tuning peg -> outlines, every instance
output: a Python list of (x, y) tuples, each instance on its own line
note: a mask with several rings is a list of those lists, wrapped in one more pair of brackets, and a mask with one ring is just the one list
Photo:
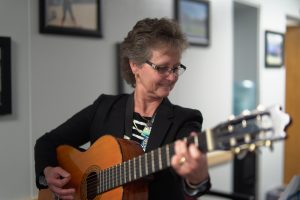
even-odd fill
[(241, 150), (239, 147), (235, 147), (233, 150), (235, 154), (239, 154)]
[(252, 152), (256, 150), (256, 145), (255, 144), (251, 144), (249, 147), (249, 151)]
[(233, 132), (234, 128), (232, 125), (229, 125), (227, 128), (229, 132)]
[(247, 121), (246, 120), (242, 120), (242, 125), (244, 128), (247, 127)]
[(245, 133), (244, 138), (245, 143), (250, 143), (251, 141), (251, 135), (250, 134), (246, 134)]
[(235, 115), (231, 114), (233, 115), (229, 115), (228, 120), (230, 121), (235, 119)]
[(273, 142), (270, 140), (267, 140), (265, 141), (265, 145), (267, 148), (268, 146), (270, 150), (273, 151)]
[(266, 139), (265, 144), (266, 147), (270, 147), (272, 144), (273, 143), (269, 140), (267, 140)]
[(230, 144), (232, 147), (237, 145), (235, 144), (237, 143), (235, 138), (233, 137), (231, 138), (230, 138), (229, 142), (230, 140)]
[(252, 114), (251, 113), (250, 111), (246, 109), (247, 110), (242, 111), (242, 113), (241, 114), (245, 116), (248, 115)]
[(259, 111), (265, 111), (266, 110), (265, 106), (264, 106), (260, 104), (259, 104), (256, 109)]

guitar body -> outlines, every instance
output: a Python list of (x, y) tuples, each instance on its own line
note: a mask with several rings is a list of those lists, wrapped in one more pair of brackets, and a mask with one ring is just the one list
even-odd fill
[[(85, 181), (89, 175), (99, 171), (116, 165), (144, 153), (139, 144), (129, 140), (119, 139), (109, 135), (105, 135), (96, 141), (87, 151), (81, 152), (74, 148), (67, 145), (62, 145), (57, 148), (57, 157), (59, 165), (60, 166), (71, 174), (71, 179), (66, 188), (73, 187), (76, 189), (76, 200), (119, 200), (148, 199), (148, 187), (147, 182), (141, 179), (110, 190), (98, 195), (93, 198), (89, 197), (87, 194)], [(54, 198), (50, 194), (49, 200)], [(45, 194), (45, 191), (41, 192)], [(44, 197), (43, 200), (47, 200)]]

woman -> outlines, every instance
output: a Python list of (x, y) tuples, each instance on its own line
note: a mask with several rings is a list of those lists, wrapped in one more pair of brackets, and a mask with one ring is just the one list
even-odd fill
[(175, 141), (175, 153), (171, 159), (171, 167), (154, 174), (149, 183), (148, 199), (171, 199), (180, 200), (187, 196), (197, 197), (205, 193), (210, 187), (210, 183), (207, 164), (206, 155), (200, 152), (194, 144), (187, 145), (185, 141), (179, 139), (201, 131), (203, 117), (199, 111), (174, 105), (167, 98), (182, 73), (187, 69), (180, 63), (181, 55), (187, 46), (186, 40), (177, 23), (165, 18), (159, 19), (151, 19), (147, 18), (138, 22), (128, 34), (121, 45), (122, 65), (123, 78), (134, 87), (134, 93), (130, 95), (126, 94), (118, 95), (102, 95), (91, 105), (81, 111), (57, 128), (38, 139), (35, 148), (36, 171), (38, 187), (48, 186), (51, 191), (62, 199), (73, 199), (75, 188), (63, 188), (70, 180), (73, 175), (57, 165), (55, 149), (62, 144), (69, 144), (77, 147), (89, 141), (93, 143), (105, 133), (109, 133), (118, 138), (130, 139), (139, 143), (144, 151), (148, 152)]

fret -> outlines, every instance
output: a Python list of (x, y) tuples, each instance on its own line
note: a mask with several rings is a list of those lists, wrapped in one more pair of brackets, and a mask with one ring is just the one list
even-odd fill
[(138, 179), (136, 177), (136, 158), (137, 157), (133, 158), (133, 162), (134, 176), (134, 180)]
[(161, 152), (161, 148), (158, 148), (159, 164), (159, 169), (162, 169), (162, 163)]
[(129, 174), (129, 178), (128, 179), (130, 183), (131, 180), (131, 168), (130, 159), (128, 162), (128, 168)]
[(170, 156), (169, 145), (166, 145), (166, 153), (167, 161), (167, 165), (170, 166)]
[(127, 165), (126, 168), (127, 174), (126, 179), (127, 177), (127, 183), (130, 182), (131, 176), (130, 164), (130, 160), (126, 161)]
[(152, 168), (152, 172), (155, 172), (154, 157), (154, 151), (151, 151), (151, 160)]
[(145, 167), (146, 171), (146, 174), (144, 175), (148, 175), (148, 162), (147, 157), (148, 153), (146, 153), (145, 156), (145, 165), (146, 169)]
[(124, 162), (124, 183), (126, 183), (126, 162)]
[(127, 184), (130, 180), (130, 170), (129, 165), (130, 165), (129, 161), (126, 161), (126, 176)]
[(141, 160), (142, 156), (137, 157), (139, 158), (139, 177), (142, 177), (142, 167)]

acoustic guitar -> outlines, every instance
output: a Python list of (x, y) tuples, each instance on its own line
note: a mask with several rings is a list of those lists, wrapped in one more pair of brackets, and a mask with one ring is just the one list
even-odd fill
[[(145, 177), (171, 166), (171, 158), (174, 154), (174, 143), (169, 144), (149, 152), (144, 153), (139, 144), (129, 140), (117, 138), (110, 135), (105, 135), (97, 140), (90, 148), (83, 152), (67, 145), (62, 145), (57, 148), (57, 157), (59, 165), (67, 171), (71, 173), (71, 179), (69, 183), (66, 187), (74, 187), (76, 190), (76, 200), (112, 200), (147, 199), (147, 181)], [(239, 116), (232, 118), (225, 122), (221, 123), (213, 128), (205, 130), (197, 135), (184, 138), (188, 144), (194, 143), (202, 152), (210, 152), (218, 150), (232, 150), (236, 154), (247, 151), (254, 151), (256, 147), (265, 146), (271, 147), (273, 141), (281, 140), (286, 138), (285, 128), (290, 124), (290, 118), (288, 114), (281, 111), (280, 107), (274, 106), (267, 109), (263, 109), (259, 108), (252, 112), (248, 111)], [(49, 189), (39, 191), (39, 200), (53, 200), (53, 196)]]

